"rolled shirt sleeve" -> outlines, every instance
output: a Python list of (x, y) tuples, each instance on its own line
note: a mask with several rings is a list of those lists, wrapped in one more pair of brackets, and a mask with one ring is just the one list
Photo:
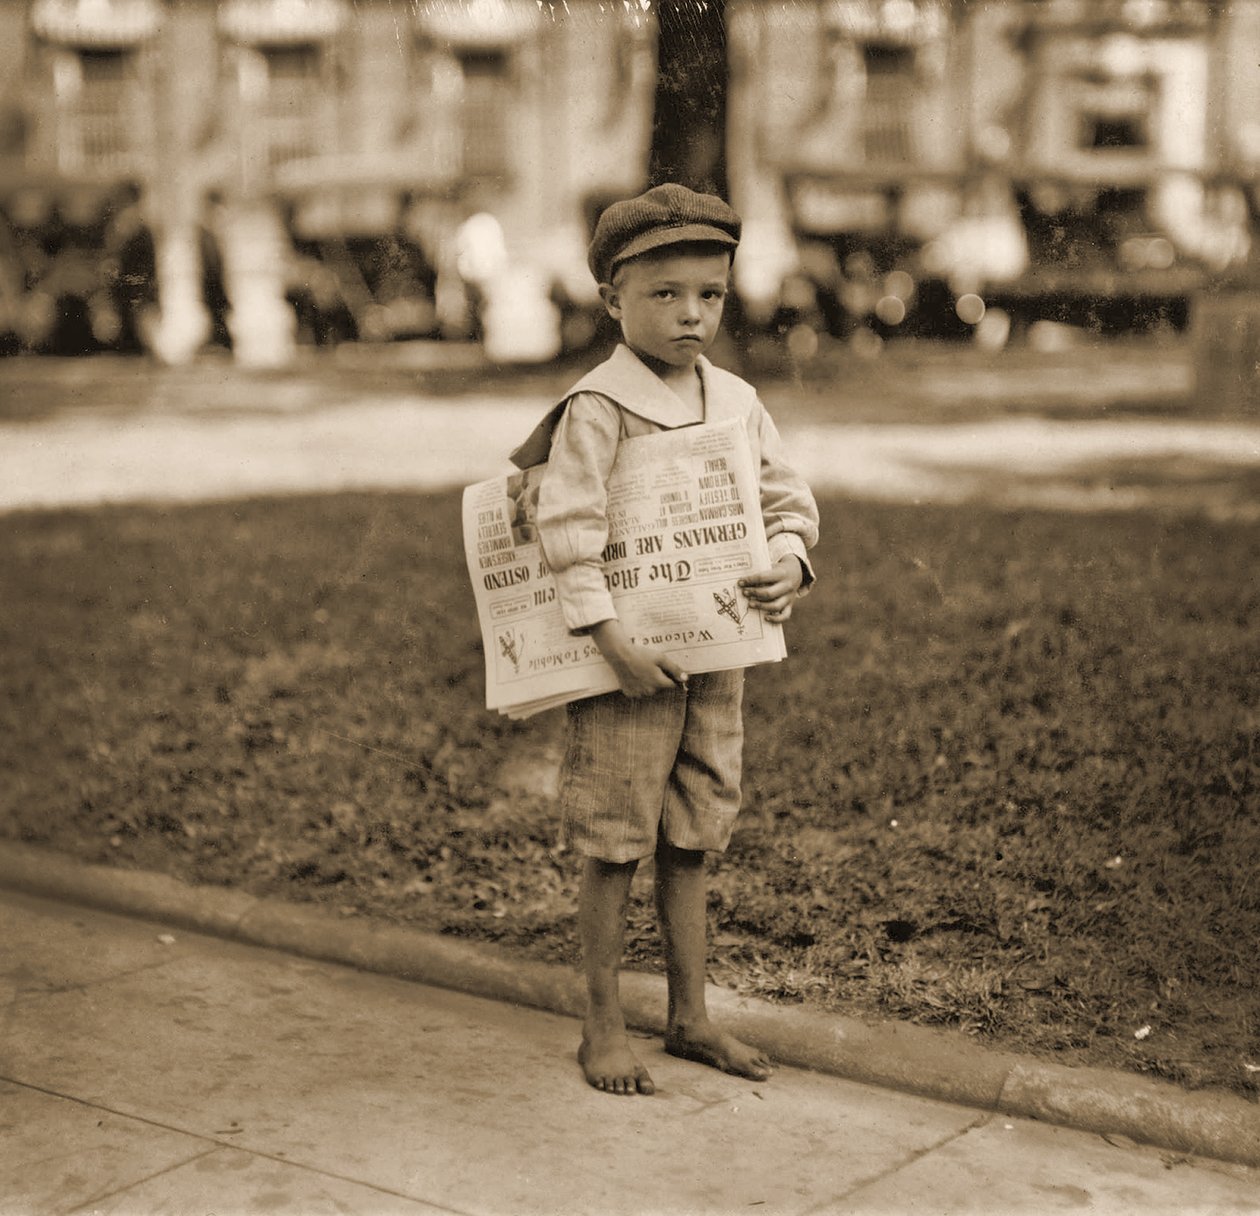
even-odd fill
[(572, 632), (580, 632), (618, 615), (603, 577), (602, 556), (608, 541), (607, 485), (621, 434), (620, 410), (612, 400), (594, 393), (580, 393), (572, 398), (555, 429), (546, 470), (540, 485), (537, 520), (543, 554), (555, 578), (558, 598), (566, 625)]
[(771, 565), (790, 555), (798, 558), (802, 566), (803, 578), (799, 593), (806, 594), (817, 578), (806, 552), (816, 544), (819, 533), (819, 515), (815, 499), (806, 482), (785, 460), (781, 438), (770, 414), (759, 403), (758, 432), (761, 455), (760, 480), (760, 496)]

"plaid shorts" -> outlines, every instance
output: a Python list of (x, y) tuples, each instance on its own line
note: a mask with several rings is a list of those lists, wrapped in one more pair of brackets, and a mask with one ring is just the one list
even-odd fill
[(580, 854), (619, 864), (653, 855), (659, 836), (680, 850), (721, 851), (727, 847), (739, 808), (743, 734), (742, 711), (743, 669), (691, 675), (687, 686), (632, 700), (617, 692), (569, 703), (566, 748), (561, 774), (560, 797), (566, 843)]

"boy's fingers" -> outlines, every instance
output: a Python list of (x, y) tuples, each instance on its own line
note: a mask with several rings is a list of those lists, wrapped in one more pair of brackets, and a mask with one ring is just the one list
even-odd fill
[(777, 595), (764, 594), (755, 598), (753, 602), (759, 610), (766, 613), (777, 612), (790, 605), (795, 597), (790, 593), (782, 592)]
[(663, 658), (659, 665), (661, 670), (674, 685), (685, 685), (687, 680), (687, 674), (673, 659)]
[(751, 599), (773, 600), (797, 590), (791, 578), (787, 578), (776, 572), (761, 578), (751, 575), (740, 581), (740, 585)]
[(772, 567), (752, 572), (739, 579), (739, 585), (743, 587), (773, 583), (791, 583), (795, 572), (790, 572), (782, 563)]

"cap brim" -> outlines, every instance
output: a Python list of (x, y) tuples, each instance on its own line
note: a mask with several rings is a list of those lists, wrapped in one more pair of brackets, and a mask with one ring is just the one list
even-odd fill
[(660, 228), (641, 234), (616, 253), (609, 261), (610, 276), (621, 263), (653, 250), (679, 244), (700, 243), (715, 243), (734, 250), (738, 245), (739, 241), (728, 232), (713, 226), (701, 224), (690, 224), (674, 227)]

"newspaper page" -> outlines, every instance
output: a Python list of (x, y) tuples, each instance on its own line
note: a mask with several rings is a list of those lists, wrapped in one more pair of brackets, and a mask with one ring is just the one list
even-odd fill
[[(634, 641), (664, 649), (688, 672), (714, 671), (780, 660), (787, 654), (782, 629), (751, 609), (737, 586), (738, 577), (769, 565), (756, 476), (742, 422), (736, 420), (660, 432), (622, 441), (608, 484), (609, 536), (602, 567), (619, 618)], [(614, 690), (618, 682), (591, 637), (571, 634), (563, 621), (554, 581), (540, 548), (535, 521), (539, 484), (545, 465), (468, 486), (463, 495), (463, 524), (467, 564), (474, 589), (485, 654), (487, 706), (513, 717), (525, 717), (569, 701)]]

